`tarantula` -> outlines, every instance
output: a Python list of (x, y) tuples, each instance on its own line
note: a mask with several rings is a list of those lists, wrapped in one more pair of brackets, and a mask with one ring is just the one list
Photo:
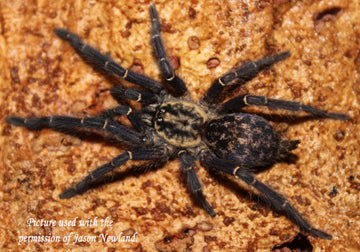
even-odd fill
[[(82, 132), (86, 130), (94, 130), (107, 133), (122, 145), (128, 146), (128, 150), (114, 158), (108, 163), (96, 169), (77, 184), (60, 194), (60, 198), (70, 198), (87, 190), (90, 184), (130, 160), (167, 160), (176, 158), (180, 160), (182, 173), (186, 174), (189, 190), (196, 201), (210, 216), (215, 216), (215, 212), (202, 193), (201, 185), (194, 169), (196, 160), (200, 160), (204, 166), (213, 168), (234, 176), (254, 188), (278, 211), (285, 212), (290, 219), (299, 226), (301, 230), (319, 238), (331, 239), (332, 236), (318, 229), (313, 228), (289, 203), (283, 196), (256, 179), (252, 173), (260, 167), (268, 166), (282, 159), (298, 146), (299, 141), (283, 139), (270, 124), (267, 120), (257, 115), (240, 113), (242, 108), (252, 105), (264, 106), (294, 111), (304, 111), (319, 117), (343, 120), (349, 120), (349, 115), (341, 113), (331, 113), (297, 102), (272, 99), (262, 96), (244, 95), (231, 99), (220, 105), (216, 105), (217, 96), (227, 86), (234, 83), (243, 84), (253, 78), (262, 70), (289, 57), (291, 52), (286, 51), (255, 61), (248, 61), (217, 79), (199, 102), (192, 101), (187, 94), (187, 89), (183, 81), (175, 73), (165, 52), (160, 33), (160, 23), (155, 5), (150, 5), (150, 12), (152, 27), (152, 43), (161, 73), (168, 83), (165, 87), (160, 83), (124, 68), (115, 62), (107, 55), (101, 53), (85, 43), (75, 34), (71, 33), (65, 29), (55, 28), (54, 32), (62, 39), (68, 41), (78, 54), (95, 66), (134, 84), (140, 88), (126, 88), (118, 85), (111, 88), (111, 94), (117, 100), (129, 99), (144, 104), (139, 113), (129, 106), (118, 106), (93, 117), (78, 118), (65, 116), (57, 116), (26, 118), (11, 116), (7, 117), (8, 123), (34, 130), (49, 128), (62, 132)], [(115, 119), (119, 116), (126, 116), (133, 128), (125, 127)]]

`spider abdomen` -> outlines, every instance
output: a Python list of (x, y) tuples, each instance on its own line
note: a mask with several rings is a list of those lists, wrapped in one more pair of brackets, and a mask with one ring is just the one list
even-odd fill
[(206, 113), (198, 106), (191, 102), (180, 100), (172, 100), (164, 103), (160, 106), (155, 116), (154, 122), (154, 126), (156, 131), (158, 135), (166, 141), (173, 145), (180, 147), (191, 147), (200, 144), (201, 140), (201, 136), (200, 131), (207, 118)]
[(236, 113), (238, 114), (229, 114), (213, 119), (206, 123), (203, 132), (204, 140), (209, 147), (216, 153), (216, 155), (224, 159), (230, 160), (245, 167), (249, 168), (267, 165), (271, 163), (277, 158), (278, 154), (280, 140), (278, 135), (274, 128), (264, 119), (255, 115)]

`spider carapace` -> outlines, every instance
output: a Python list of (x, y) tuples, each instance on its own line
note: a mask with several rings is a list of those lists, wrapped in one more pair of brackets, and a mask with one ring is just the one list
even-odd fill
[[(55, 33), (62, 39), (67, 41), (89, 63), (136, 85), (139, 88), (126, 88), (118, 85), (111, 88), (111, 94), (118, 102), (127, 99), (143, 103), (142, 109), (138, 112), (129, 106), (123, 105), (107, 110), (96, 116), (82, 118), (59, 116), (25, 118), (14, 116), (7, 117), (7, 122), (33, 130), (48, 128), (67, 133), (74, 133), (89, 129), (107, 133), (128, 149), (94, 171), (73, 187), (66, 189), (59, 198), (68, 198), (82, 193), (87, 190), (90, 184), (130, 160), (153, 160), (161, 162), (174, 158), (179, 158), (182, 172), (186, 174), (188, 187), (197, 204), (201, 206), (209, 215), (215, 216), (214, 208), (206, 201), (201, 189), (201, 185), (194, 169), (196, 160), (200, 160), (204, 166), (216, 169), (240, 179), (255, 189), (269, 203), (277, 210), (283, 212), (304, 231), (316, 237), (331, 239), (332, 236), (318, 229), (313, 228), (289, 203), (284, 197), (255, 178), (252, 172), (259, 167), (267, 166), (286, 157), (289, 152), (297, 147), (299, 141), (282, 139), (268, 121), (257, 115), (240, 113), (242, 108), (253, 105), (296, 111), (303, 111), (319, 117), (341, 120), (349, 120), (349, 115), (341, 113), (332, 113), (297, 102), (273, 99), (262, 96), (246, 95), (233, 98), (217, 106), (218, 95), (229, 84), (243, 84), (255, 77), (262, 70), (289, 57), (291, 52), (286, 51), (254, 61), (248, 61), (217, 79), (198, 103), (188, 98), (187, 89), (184, 83), (175, 73), (165, 52), (160, 33), (160, 24), (156, 6), (150, 5), (150, 12), (152, 27), (152, 42), (161, 73), (168, 85), (164, 86), (160, 83), (122, 67), (105, 54), (86, 44), (76, 35), (64, 29), (55, 28)], [(126, 115), (133, 127), (127, 127), (119, 123), (115, 117)]]

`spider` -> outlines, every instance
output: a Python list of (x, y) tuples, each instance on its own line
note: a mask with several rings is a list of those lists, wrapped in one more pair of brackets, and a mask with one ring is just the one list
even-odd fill
[[(120, 102), (126, 99), (138, 102), (143, 104), (140, 113), (126, 105), (120, 105), (112, 109), (104, 111), (97, 116), (80, 118), (65, 116), (56, 116), (25, 118), (14, 116), (7, 117), (7, 122), (14, 125), (26, 127), (30, 130), (40, 130), (46, 128), (68, 133), (80, 133), (86, 130), (93, 130), (108, 134), (121, 145), (126, 145), (126, 151), (114, 158), (109, 162), (97, 168), (77, 184), (63, 191), (59, 197), (63, 199), (72, 197), (86, 191), (92, 183), (130, 160), (142, 160), (165, 161), (176, 158), (180, 159), (181, 171), (185, 174), (189, 191), (196, 202), (211, 216), (216, 216), (213, 208), (204, 197), (198, 177), (195, 172), (195, 161), (199, 160), (203, 165), (234, 176), (255, 189), (278, 211), (283, 212), (303, 231), (315, 237), (331, 239), (332, 235), (311, 226), (283, 196), (255, 178), (252, 172), (282, 160), (293, 150), (297, 148), (299, 141), (284, 139), (271, 125), (268, 121), (257, 115), (241, 112), (244, 107), (254, 105), (293, 111), (303, 111), (319, 117), (341, 120), (350, 120), (347, 114), (330, 112), (297, 102), (274, 99), (255, 95), (244, 95), (233, 98), (218, 106), (218, 96), (229, 84), (244, 84), (253, 78), (261, 71), (290, 56), (290, 52), (286, 51), (255, 61), (247, 61), (242, 65), (230, 71), (214, 81), (200, 102), (191, 101), (184, 83), (175, 73), (164, 48), (160, 33), (160, 25), (158, 13), (154, 5), (150, 5), (150, 14), (152, 25), (152, 43), (162, 76), (167, 82), (166, 86), (158, 82), (124, 68), (115, 62), (107, 55), (86, 44), (76, 35), (65, 29), (55, 28), (54, 32), (62, 39), (68, 41), (81, 57), (95, 66), (136, 85), (138, 88), (127, 88), (117, 85), (111, 88), (111, 95)], [(133, 127), (126, 127), (115, 120), (119, 116), (126, 116)]]

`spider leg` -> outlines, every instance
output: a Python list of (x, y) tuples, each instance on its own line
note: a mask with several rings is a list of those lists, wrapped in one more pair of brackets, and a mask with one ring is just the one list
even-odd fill
[(247, 170), (231, 162), (220, 159), (208, 152), (205, 152), (202, 157), (202, 162), (206, 165), (213, 167), (226, 173), (234, 176), (244, 181), (248, 185), (253, 187), (264, 196), (265, 196), (264, 200), (271, 204), (276, 210), (285, 212), (290, 220), (291, 220), (299, 226), (301, 230), (310, 234), (313, 236), (330, 240), (332, 236), (318, 229), (313, 228), (306, 220), (302, 218), (298, 211), (294, 209), (286, 199), (281, 195), (266, 185), (259, 181)]
[(156, 9), (155, 5), (150, 5), (150, 14), (152, 21), (152, 39), (153, 45), (158, 62), (162, 75), (168, 82), (175, 91), (176, 91), (177, 95), (183, 95), (187, 90), (185, 85), (183, 81), (176, 75), (166, 54), (160, 33), (160, 25), (158, 13)]
[(342, 113), (329, 112), (324, 110), (321, 110), (311, 106), (303, 104), (299, 102), (288, 101), (275, 99), (271, 99), (264, 96), (248, 95), (241, 95), (243, 96), (236, 97), (226, 102), (219, 107), (218, 110), (219, 113), (225, 113), (238, 110), (246, 106), (250, 105), (254, 105), (265, 106), (275, 108), (288, 110), (293, 111), (304, 111), (320, 117), (329, 118), (340, 120), (348, 120), (350, 119), (349, 115)]
[(242, 85), (256, 76), (259, 72), (268, 67), (272, 66), (272, 65), (289, 57), (291, 52), (286, 51), (267, 57), (265, 57), (257, 61), (247, 61), (242, 65), (217, 79), (211, 86), (204, 96), (203, 101), (209, 104), (214, 102), (219, 94), (224, 88), (226, 85), (230, 85), (235, 82)]
[(153, 94), (148, 92), (140, 91), (133, 89), (129, 88), (125, 88), (121, 86), (115, 86), (111, 88), (111, 94), (117, 101), (121, 101), (123, 99), (129, 99), (137, 102), (144, 103), (152, 103), (156, 101), (156, 96)]
[(109, 162), (104, 165), (97, 168), (93, 171), (81, 181), (73, 187), (68, 188), (60, 194), (60, 199), (69, 198), (84, 192), (88, 189), (90, 183), (102, 177), (116, 168), (121, 166), (129, 160), (153, 160), (163, 158), (165, 153), (164, 149), (154, 148), (148, 149), (150, 148), (143, 148), (139, 149), (135, 149), (130, 151), (127, 151), (116, 157)]
[(103, 111), (102, 113), (98, 115), (100, 117), (112, 119), (117, 116), (119, 116), (126, 115), (129, 120), (134, 128), (138, 131), (141, 132), (143, 131), (144, 127), (143, 123), (137, 112), (130, 107), (128, 106), (122, 105), (111, 109)]
[(77, 52), (80, 56), (91, 64), (95, 66), (101, 66), (104, 70), (114, 74), (125, 80), (148, 89), (155, 93), (159, 93), (162, 89), (162, 84), (159, 83), (151, 79), (136, 73), (124, 68), (115, 62), (109, 57), (103, 54), (94, 48), (89, 45), (85, 44), (77, 35), (69, 32), (68, 30), (60, 28), (55, 28), (54, 31), (57, 36), (64, 40), (68, 41), (70, 44)]
[(76, 130), (76, 128), (91, 129), (99, 130), (108, 132), (112, 135), (118, 140), (122, 142), (124, 141), (130, 145), (142, 145), (147, 140), (145, 136), (118, 123), (109, 119), (98, 117), (91, 117), (79, 118), (64, 116), (39, 117), (33, 118), (24, 118), (13, 116), (7, 117), (6, 121), (14, 125), (19, 126), (25, 127), (31, 130), (40, 130), (46, 128), (51, 128), (57, 131), (61, 132), (65, 132), (69, 131)]
[(208, 202), (202, 192), (200, 183), (194, 169), (195, 163), (195, 161), (193, 157), (188, 153), (184, 151), (183, 151), (179, 153), (179, 159), (181, 163), (182, 173), (186, 173), (187, 179), (187, 184), (189, 189), (197, 204), (198, 204), (213, 218), (216, 214), (212, 207)]

